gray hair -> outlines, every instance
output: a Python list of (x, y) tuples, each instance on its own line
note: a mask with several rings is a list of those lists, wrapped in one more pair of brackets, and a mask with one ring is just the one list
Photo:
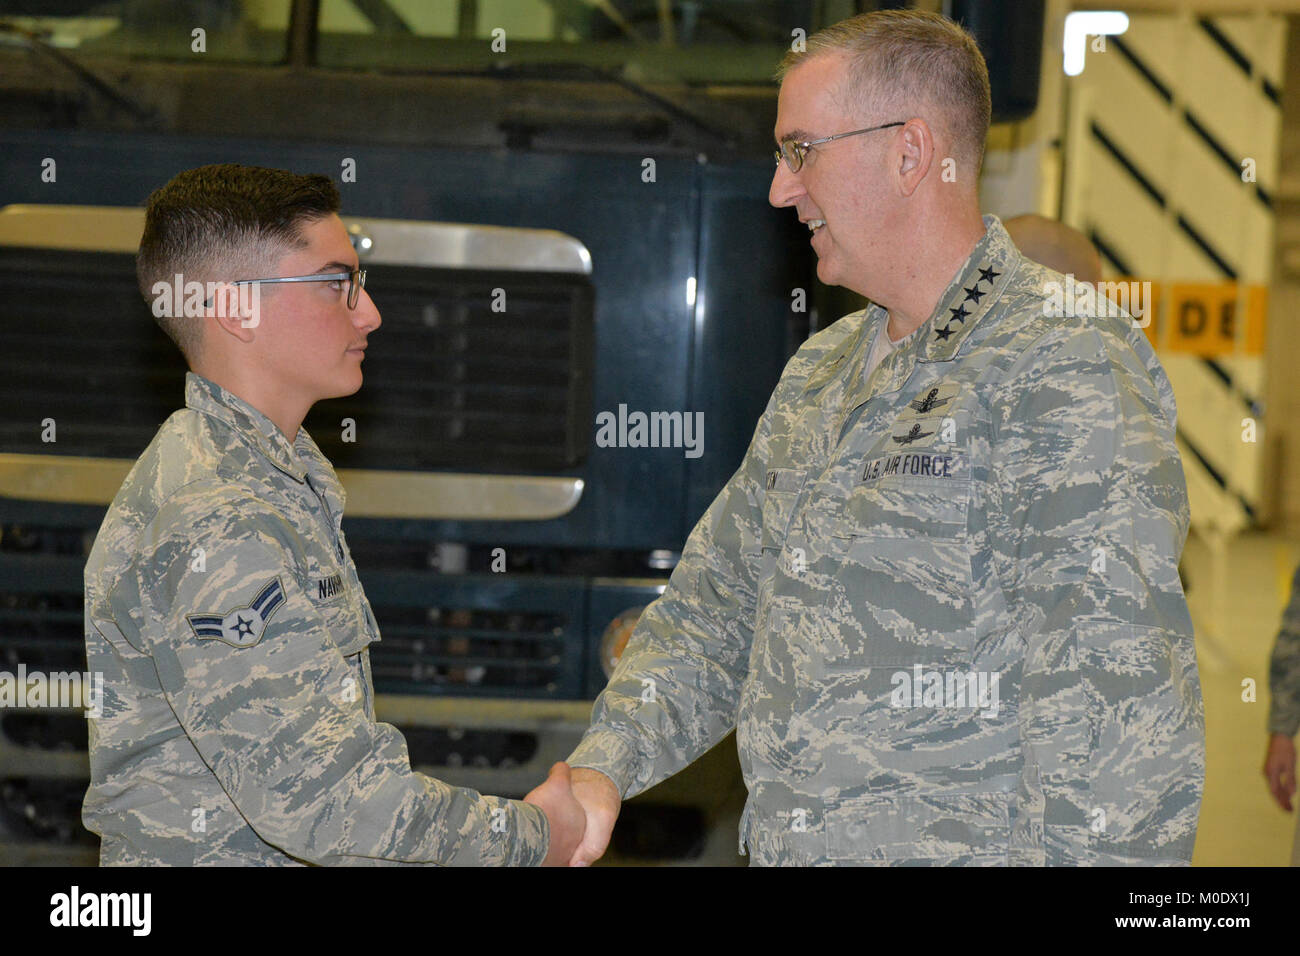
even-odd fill
[[(916, 104), (931, 114), (923, 118), (935, 126), (935, 116), (950, 138), (959, 159), (971, 164), (973, 182), (982, 163), (991, 114), (991, 97), (986, 62), (973, 37), (958, 24), (937, 14), (915, 10), (887, 10), (861, 14), (824, 28), (807, 39), (806, 50), (788, 52), (778, 67), (777, 80), (783, 80), (789, 72), (807, 60), (826, 54), (847, 54), (850, 58), (848, 80), (838, 94), (845, 108), (855, 113), (877, 110), (899, 111)], [(912, 118), (892, 113), (871, 117), (871, 122), (889, 122)]]

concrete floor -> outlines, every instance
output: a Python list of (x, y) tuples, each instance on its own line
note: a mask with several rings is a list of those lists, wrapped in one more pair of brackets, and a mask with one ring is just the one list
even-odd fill
[[(1266, 725), (1269, 704), (1268, 663), (1295, 568), (1300, 561), (1300, 543), (1258, 531), (1216, 543), (1194, 534), (1184, 550), (1183, 569), (1189, 605), (1195, 625), (1199, 668), (1205, 702), (1207, 745), (1207, 778), (1193, 860), (1195, 866), (1289, 866), (1297, 819), (1277, 806), (1268, 793), (1262, 771), (1267, 740)], [(1256, 701), (1243, 702), (1243, 680), (1255, 680)]]

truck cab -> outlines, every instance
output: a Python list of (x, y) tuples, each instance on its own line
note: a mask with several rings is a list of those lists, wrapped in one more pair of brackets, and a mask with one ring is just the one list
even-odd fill
[[(405, 733), (416, 769), (483, 792), (521, 796), (576, 744), (640, 609), (662, 592), (689, 530), (736, 468), (784, 362), (822, 316), (843, 313), (814, 282), (806, 235), (790, 213), (767, 205), (775, 99), (770, 74), (805, 4), (697, 4), (674, 4), (669, 20), (634, 5), (490, 4), (262, 0), (252, 4), (61, 3), (58, 17), (5, 3), (0, 88), (12, 118), (0, 132), (0, 167), (7, 190), (0, 216), (0, 542), (0, 670), (84, 670), (80, 575), (94, 534), (126, 471), (183, 396), (184, 361), (153, 323), (135, 284), (134, 259), (146, 196), (180, 170), (212, 162), (239, 162), (334, 175), (343, 195), (343, 213), (384, 325), (371, 339), (362, 391), (317, 405), (304, 425), (336, 467), (349, 495), (344, 529), (384, 639), (371, 650), (379, 716)], [(9, 708), (0, 713), (0, 863), (96, 862), (96, 841), (79, 823), (88, 776), (85, 721), (79, 709)], [(703, 761), (627, 804), (608, 858), (614, 861), (738, 863), (734, 839), (744, 796), (733, 745), (725, 741)], [(626, 426), (640, 415), (653, 429), (654, 443)]]

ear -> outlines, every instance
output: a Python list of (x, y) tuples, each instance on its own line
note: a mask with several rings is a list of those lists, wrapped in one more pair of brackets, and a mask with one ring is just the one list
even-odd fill
[(897, 175), (898, 188), (903, 196), (910, 197), (927, 175), (934, 161), (935, 145), (931, 129), (923, 118), (912, 118), (900, 130), (901, 135), (898, 140), (901, 145)]
[(251, 343), (255, 337), (255, 331), (260, 323), (260, 283), (237, 285), (229, 283), (214, 283), (207, 288), (210, 294), (207, 301), (206, 318), (211, 319), (217, 332), (228, 334), (246, 344)]

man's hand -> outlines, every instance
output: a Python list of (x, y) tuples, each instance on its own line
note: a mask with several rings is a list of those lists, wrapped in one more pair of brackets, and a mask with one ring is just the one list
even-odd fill
[(1292, 809), (1291, 795), (1296, 791), (1296, 748), (1291, 738), (1281, 734), (1273, 734), (1270, 739), (1263, 772), (1267, 779), (1270, 792), (1278, 804), (1289, 813)]
[(524, 801), (540, 807), (546, 814), (550, 827), (550, 842), (543, 866), (562, 866), (568, 863), (583, 838), (587, 826), (583, 807), (575, 798), (570, 768), (566, 762), (554, 763), (546, 780), (525, 796)]
[(621, 807), (621, 796), (617, 787), (609, 777), (602, 773), (588, 768), (579, 768), (572, 771), (572, 791), (586, 813), (586, 827), (585, 834), (568, 862), (570, 866), (588, 866), (603, 855), (607, 847)]

